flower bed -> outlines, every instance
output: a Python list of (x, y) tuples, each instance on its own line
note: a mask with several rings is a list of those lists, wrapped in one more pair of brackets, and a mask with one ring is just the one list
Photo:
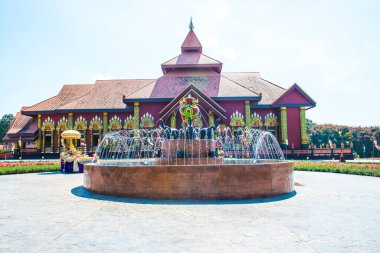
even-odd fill
[(295, 162), (294, 170), (306, 171), (329, 172), (335, 173), (350, 174), (370, 176), (380, 177), (380, 164), (363, 164), (343, 163), (339, 163), (327, 162), (323, 163), (317, 162), (319, 163), (307, 162)]
[(54, 163), (48, 164), (44, 163), (46, 164), (42, 164), (36, 165), (36, 164), (8, 166), (4, 166), (0, 168), (0, 175), (17, 174), (28, 173), (47, 172), (53, 172), (58, 171), (60, 170), (59, 163)]
[(7, 161), (9, 162), (0, 162), (0, 168), (5, 167), (25, 166), (32, 166), (49, 165), (59, 165), (59, 162), (57, 161), (51, 161), (43, 162), (39, 161), (35, 162), (31, 161), (19, 161), (11, 162)]

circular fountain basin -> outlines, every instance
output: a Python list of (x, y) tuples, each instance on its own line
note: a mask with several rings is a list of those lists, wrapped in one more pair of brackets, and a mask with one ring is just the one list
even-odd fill
[(233, 199), (251, 199), (276, 196), (293, 192), (293, 162), (282, 162), (280, 163), (250, 164), (233, 164), (173, 165), (125, 166), (94, 164), (85, 164), (84, 177), (84, 187), (88, 190), (95, 193), (117, 196), (136, 198), (159, 199), (173, 199), (210, 200)]

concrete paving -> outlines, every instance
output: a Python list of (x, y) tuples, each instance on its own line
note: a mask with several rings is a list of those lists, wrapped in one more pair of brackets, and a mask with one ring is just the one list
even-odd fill
[(83, 174), (66, 175), (57, 173), (46, 173), (0, 176), (0, 252), (380, 252), (380, 178), (325, 173), (295, 172), (296, 193), (277, 198), (255, 201), (213, 201), (209, 202), (189, 201), (155, 201), (108, 197), (89, 193), (81, 187)]

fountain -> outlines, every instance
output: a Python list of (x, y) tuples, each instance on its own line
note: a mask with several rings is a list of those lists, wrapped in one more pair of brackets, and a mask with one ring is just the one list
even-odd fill
[(192, 199), (201, 200), (224, 199), (249, 199), (275, 196), (289, 193), (293, 191), (293, 163), (285, 161), (282, 151), (275, 137), (269, 132), (241, 127), (228, 127), (219, 124), (218, 120), (210, 127), (202, 128), (200, 110), (197, 99), (189, 96), (182, 99), (178, 109), (182, 120), (182, 129), (169, 128), (162, 120), (158, 129), (142, 129), (124, 130), (108, 133), (99, 144), (96, 152), (99, 162), (85, 165), (84, 176), (84, 187), (93, 192), (103, 194), (137, 198), (164, 199)]

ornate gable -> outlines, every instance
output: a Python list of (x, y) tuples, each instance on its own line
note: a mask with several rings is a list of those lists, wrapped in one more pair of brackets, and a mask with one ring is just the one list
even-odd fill
[(41, 128), (42, 131), (52, 131), (54, 130), (54, 126), (55, 124), (53, 120), (48, 116), (44, 121)]
[(131, 115), (129, 115), (125, 120), (124, 129), (134, 129), (135, 122), (135, 118)]
[(265, 124), (263, 124), (267, 127), (274, 127), (278, 125), (277, 116), (271, 112), (269, 112), (265, 117)]
[(263, 125), (262, 117), (258, 114), (255, 111), (251, 116), (250, 122), (251, 124), (251, 128), (261, 128)]
[(64, 131), (68, 129), (68, 121), (66, 117), (64, 115), (58, 122), (56, 129), (59, 133), (59, 131)]
[(89, 130), (93, 131), (94, 130), (101, 130), (102, 128), (103, 122), (99, 116), (97, 114), (95, 117), (94, 116), (90, 122), (89, 129)]
[(111, 130), (120, 130), (122, 127), (121, 119), (117, 116), (115, 115), (109, 120), (109, 124), (108, 129)]
[(87, 122), (82, 116), (82, 114), (80, 117), (76, 119), (73, 129), (76, 130), (81, 130), (85, 131), (87, 128)]
[(148, 113), (145, 113), (141, 118), (140, 123), (140, 127), (143, 128), (153, 128), (155, 126), (154, 121), (154, 119), (152, 115)]
[(230, 126), (235, 127), (243, 127), (245, 125), (244, 118), (242, 114), (240, 112), (236, 111), (237, 112), (234, 112), (231, 116)]

